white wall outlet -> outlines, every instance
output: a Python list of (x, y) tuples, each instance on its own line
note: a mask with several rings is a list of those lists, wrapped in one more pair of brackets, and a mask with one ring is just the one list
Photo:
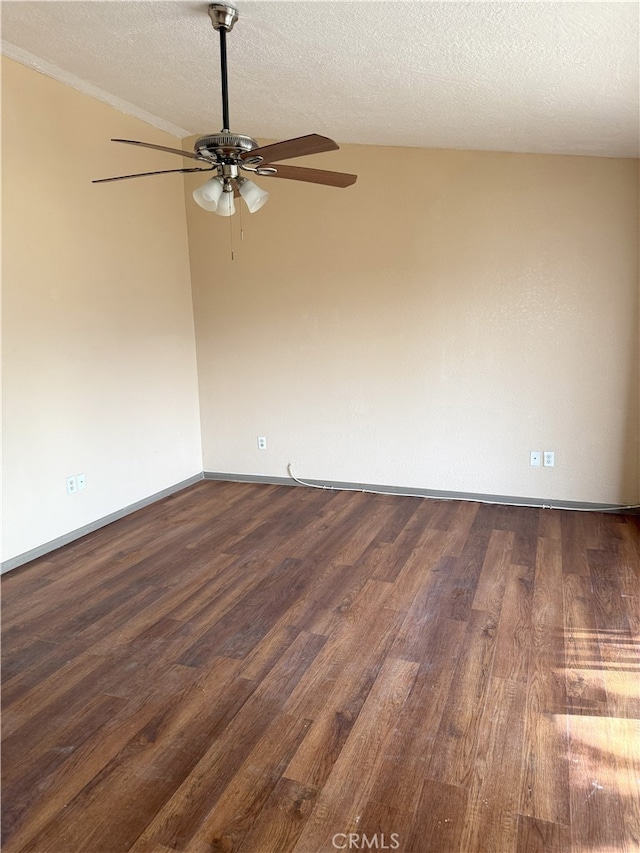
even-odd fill
[(544, 451), (543, 456), (543, 463), (545, 467), (554, 467), (555, 463), (555, 453), (552, 451)]
[(76, 477), (71, 476), (66, 478), (66, 490), (68, 495), (75, 494), (77, 490), (77, 484)]
[(86, 488), (86, 480), (85, 475), (86, 474), (83, 473), (76, 475), (77, 488), (78, 490), (82, 490)]
[(541, 464), (541, 451), (530, 451), (530, 465), (532, 466), (539, 467)]
[(257, 440), (258, 449), (262, 450), (266, 450), (267, 448), (267, 438), (264, 436), (259, 436), (258, 435)]

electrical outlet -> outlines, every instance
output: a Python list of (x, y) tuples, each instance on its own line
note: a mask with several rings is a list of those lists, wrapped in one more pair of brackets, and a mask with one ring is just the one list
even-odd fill
[(77, 490), (77, 484), (76, 477), (71, 476), (66, 478), (66, 490), (68, 495), (75, 494)]
[(264, 436), (258, 436), (257, 439), (258, 449), (261, 450), (266, 450), (267, 448), (267, 438)]
[(537, 467), (541, 465), (541, 451), (530, 451), (530, 465)]
[(545, 467), (554, 467), (555, 463), (555, 453), (551, 451), (544, 451), (543, 456), (543, 463)]
[(86, 474), (83, 473), (76, 475), (77, 487), (78, 490), (82, 490), (86, 488), (86, 480), (85, 475)]

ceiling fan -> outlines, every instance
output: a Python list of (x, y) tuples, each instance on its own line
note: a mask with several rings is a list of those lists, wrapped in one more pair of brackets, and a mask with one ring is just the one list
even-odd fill
[(226, 34), (231, 31), (239, 16), (235, 8), (225, 4), (210, 4), (207, 9), (214, 29), (220, 33), (220, 48), (223, 128), (219, 133), (202, 136), (195, 141), (194, 153), (135, 140), (115, 139), (111, 141), (164, 151), (201, 162), (203, 166), (147, 172), (100, 179), (91, 182), (101, 183), (138, 177), (169, 173), (214, 172), (213, 176), (193, 192), (194, 200), (204, 209), (226, 217), (235, 213), (234, 197), (242, 196), (251, 214), (261, 208), (270, 195), (240, 173), (247, 172), (263, 177), (274, 177), (344, 188), (356, 182), (357, 175), (286, 165), (280, 165), (279, 161), (339, 149), (338, 145), (328, 137), (312, 134), (260, 147), (252, 137), (231, 132), (229, 119)]

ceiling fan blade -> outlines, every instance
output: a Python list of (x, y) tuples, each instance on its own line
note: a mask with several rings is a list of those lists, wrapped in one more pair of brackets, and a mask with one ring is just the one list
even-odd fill
[(92, 180), (92, 183), (110, 182), (132, 178), (170, 173), (178, 173), (203, 172), (211, 171), (214, 167), (209, 168), (211, 169), (195, 167), (196, 168), (189, 168), (165, 170), (125, 175), (101, 179)]
[(167, 152), (194, 159), (202, 160), (203, 158), (197, 154), (179, 149), (143, 142), (133, 140), (121, 139), (111, 139), (111, 141), (129, 144), (138, 146)]
[[(355, 183), (357, 179), (357, 175), (316, 169), (276, 164), (269, 164), (269, 167), (277, 169), (276, 174), (264, 175), (264, 177), (274, 177), (315, 183), (342, 188), (347, 187)], [(260, 167), (263, 169), (266, 165)]]
[(335, 150), (339, 148), (336, 142), (322, 135), (310, 134), (301, 137), (283, 141), (254, 149), (241, 155), (241, 159), (245, 160), (260, 155), (265, 162), (271, 162)]

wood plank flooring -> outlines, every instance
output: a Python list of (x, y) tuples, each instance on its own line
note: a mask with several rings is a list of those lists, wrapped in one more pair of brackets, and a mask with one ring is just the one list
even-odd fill
[(535, 853), (640, 851), (640, 520), (634, 517), (275, 486), (204, 481), (3, 577), (3, 852), (8, 853), (331, 853), (336, 850), (397, 850), (401, 853)]

